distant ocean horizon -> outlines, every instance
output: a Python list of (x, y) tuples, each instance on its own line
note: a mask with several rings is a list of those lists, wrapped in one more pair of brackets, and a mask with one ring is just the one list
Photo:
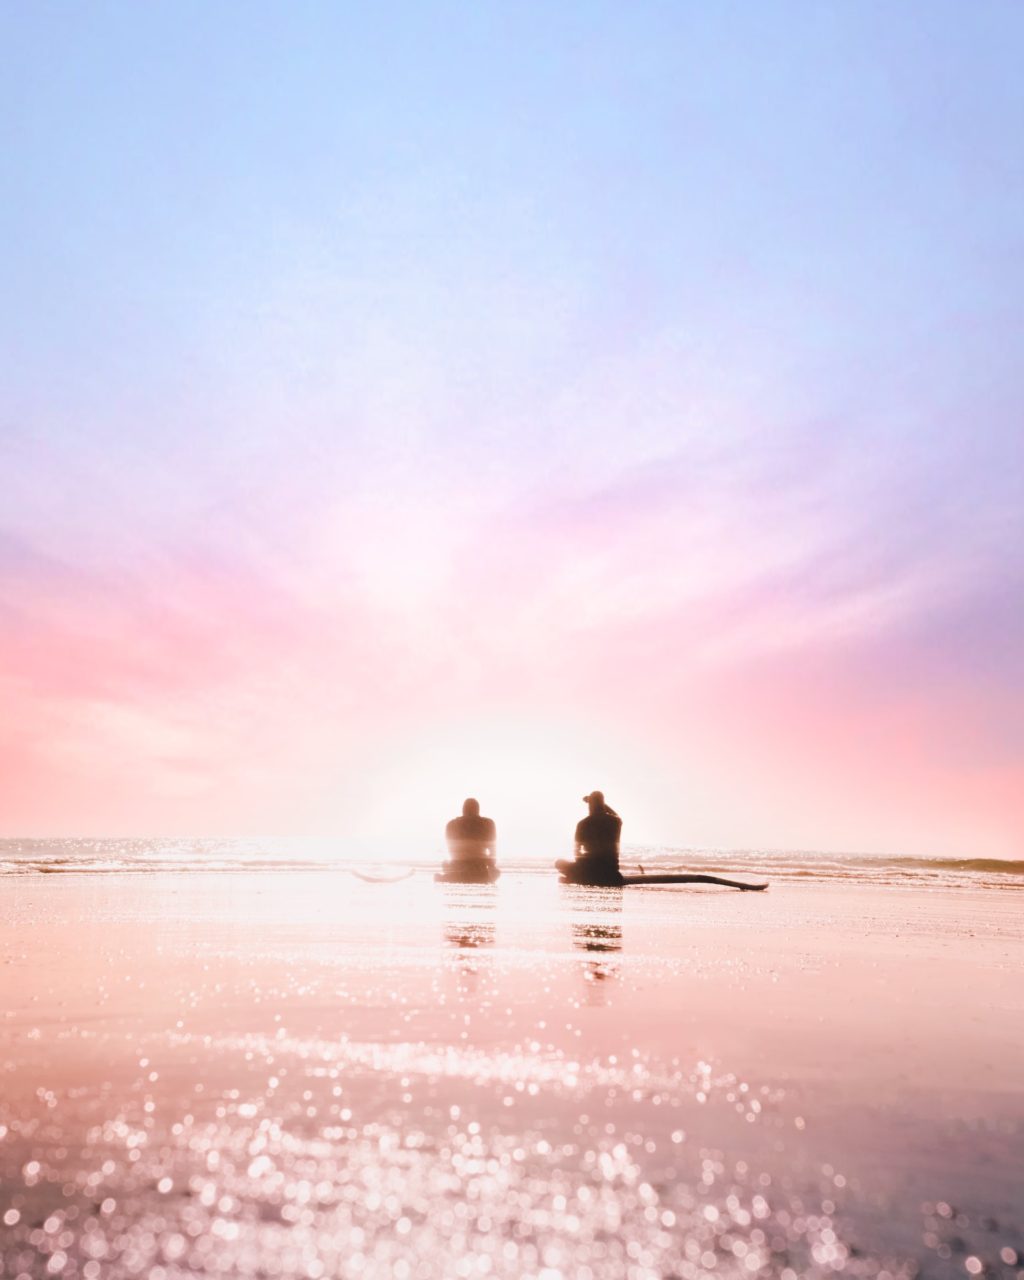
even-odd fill
[[(272, 837), (266, 838), (17, 837), (0, 839), (0, 875), (202, 872), (294, 872), (333, 871), (391, 878), (406, 873), (436, 869), (440, 852), (378, 855), (361, 850), (345, 851), (341, 839)], [(625, 845), (621, 857), (623, 867), (705, 872), (724, 871), (753, 874), (775, 880), (854, 881), (896, 887), (1024, 888), (1024, 860), (744, 849), (726, 850)], [(551, 850), (536, 854), (501, 851), (500, 863), (505, 872), (548, 875), (555, 856), (565, 850)]]

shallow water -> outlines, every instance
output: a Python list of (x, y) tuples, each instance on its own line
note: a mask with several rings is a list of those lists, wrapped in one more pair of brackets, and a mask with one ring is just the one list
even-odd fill
[(943, 887), (930, 893), (786, 880), (759, 896), (708, 888), (586, 890), (513, 871), (496, 888), (436, 886), (423, 877), (374, 886), (334, 871), (7, 876), (2, 883), (0, 1070), (0, 1276), (177, 1277), (182, 1275), (664, 1277), (848, 1274), (1018, 1275), (1024, 1250), (1022, 926), (1016, 893)]
[[(418, 871), (433, 871), (447, 855), (440, 843), (430, 853), (395, 850), (386, 858), (353, 852), (328, 839), (228, 839), (68, 838), (0, 839), (0, 876), (18, 874), (81, 874), (256, 871), (334, 871), (383, 879), (404, 877)], [(938, 887), (1024, 889), (1024, 861), (986, 858), (892, 856), (807, 851), (674, 849), (664, 847), (624, 846), (623, 870), (691, 871), (750, 876), (755, 879), (836, 881), (933, 890)], [(556, 856), (569, 856), (568, 849), (511, 852), (502, 846), (501, 862), (506, 871), (549, 877)]]

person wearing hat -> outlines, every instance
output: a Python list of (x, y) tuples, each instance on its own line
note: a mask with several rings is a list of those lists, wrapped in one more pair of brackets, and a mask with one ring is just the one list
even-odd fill
[(618, 814), (606, 803), (602, 792), (594, 791), (582, 798), (588, 806), (588, 815), (578, 823), (575, 833), (575, 862), (561, 861), (555, 864), (564, 878), (575, 883), (602, 885), (622, 885), (622, 879), (619, 869), (619, 846), (622, 822)]

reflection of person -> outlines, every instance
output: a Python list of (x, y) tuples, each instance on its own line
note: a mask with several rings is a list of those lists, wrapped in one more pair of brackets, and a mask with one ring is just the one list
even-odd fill
[(479, 801), (470, 798), (465, 800), (461, 816), (453, 819), (446, 825), (446, 836), (450, 857), (453, 863), (495, 862), (496, 828), (493, 821), (480, 815)]
[(600, 923), (588, 922), (572, 924), (572, 939), (574, 947), (589, 952), (620, 952), (622, 948), (622, 927), (620, 922), (616, 921), (612, 923)]
[(622, 916), (622, 892), (604, 895), (601, 905), (602, 914), (594, 919), (595, 902), (588, 898), (586, 908), (586, 918), (575, 920), (571, 925), (573, 947), (583, 953), (581, 971), (585, 985), (587, 1005), (603, 1005), (607, 996), (606, 986), (614, 984), (620, 973), (619, 957), (623, 945)]
[[(587, 983), (601, 983), (618, 975), (618, 966), (613, 957), (622, 951), (622, 924), (590, 924), (573, 924), (572, 929), (574, 947), (588, 954), (583, 969), (583, 977)], [(596, 1002), (591, 998), (590, 1003)]]
[(493, 945), (495, 940), (495, 924), (490, 921), (477, 922), (469, 921), (459, 921), (446, 924), (444, 930), (445, 941), (448, 945), (462, 949), (474, 949)]
[(588, 816), (580, 821), (575, 832), (575, 861), (556, 864), (563, 877), (574, 882), (603, 885), (620, 885), (622, 881), (619, 869), (619, 845), (622, 821), (618, 814), (606, 803), (602, 792), (594, 791), (583, 798), (589, 809)]

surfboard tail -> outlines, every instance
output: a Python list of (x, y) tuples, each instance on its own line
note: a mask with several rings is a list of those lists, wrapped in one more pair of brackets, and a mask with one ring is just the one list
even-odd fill
[(762, 891), (768, 887), (767, 883), (749, 883), (732, 880), (727, 878), (703, 874), (665, 873), (666, 874), (624, 875), (623, 882), (628, 885), (644, 885), (698, 883), (705, 883), (747, 891)]

